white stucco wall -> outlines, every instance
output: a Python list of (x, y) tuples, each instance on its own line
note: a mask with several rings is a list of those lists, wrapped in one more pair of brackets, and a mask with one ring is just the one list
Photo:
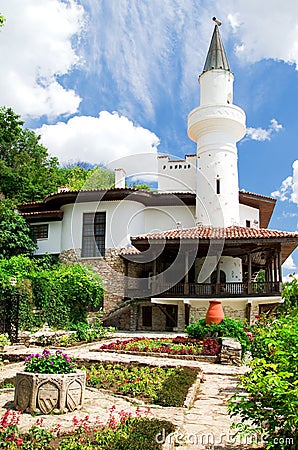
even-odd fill
[[(242, 262), (240, 258), (234, 258), (230, 256), (222, 256), (220, 259), (220, 270), (224, 272), (226, 276), (226, 282), (242, 282)], [(195, 275), (197, 282), (202, 283), (211, 283), (211, 275), (216, 269), (216, 256), (210, 256), (207, 258), (200, 258), (196, 259), (195, 265)]]
[(250, 226), (254, 228), (258, 228), (260, 227), (259, 220), (259, 210), (256, 208), (251, 207), (246, 205), (240, 204), (240, 209), (239, 207), (240, 213), (240, 226), (246, 226), (246, 220), (249, 220), (251, 224)]
[(59, 254), (61, 251), (61, 239), (62, 221), (55, 222), (43, 222), (35, 223), (32, 225), (48, 224), (48, 239), (38, 239), (37, 242), (38, 248), (35, 253), (37, 255), (42, 255), (46, 253), (55, 254)]
[(199, 79), (200, 85), (200, 105), (202, 106), (216, 104), (233, 104), (233, 85), (234, 77), (232, 73), (221, 69), (213, 69), (202, 74)]
[(152, 207), (147, 207), (144, 211), (144, 229), (143, 233), (148, 233), (156, 231), (162, 231), (174, 229), (178, 228), (189, 228), (195, 226), (195, 207), (190, 207), (184, 205), (180, 206)]
[(143, 233), (144, 225), (144, 216), (143, 212), (144, 206), (140, 203), (133, 201), (121, 200), (123, 201), (95, 202), (85, 202), (67, 205), (63, 206), (64, 214), (61, 244), (62, 251), (74, 248), (75, 249), (82, 248), (82, 233), (83, 213), (106, 212), (106, 248), (120, 248), (125, 247), (130, 244), (129, 235), (137, 235)]
[(158, 157), (158, 192), (196, 192), (196, 155), (186, 155), (185, 160), (180, 160), (178, 161), (172, 160), (167, 156), (162, 156)]

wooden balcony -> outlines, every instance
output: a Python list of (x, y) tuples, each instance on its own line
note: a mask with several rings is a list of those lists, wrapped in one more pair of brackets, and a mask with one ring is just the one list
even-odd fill
[(127, 297), (133, 298), (144, 297), (178, 298), (223, 298), (238, 297), (279, 296), (281, 293), (281, 283), (277, 282), (228, 282), (220, 284), (202, 283), (179, 283), (175, 285), (165, 284), (154, 286), (154, 282), (150, 288), (135, 285), (133, 289), (127, 289)]

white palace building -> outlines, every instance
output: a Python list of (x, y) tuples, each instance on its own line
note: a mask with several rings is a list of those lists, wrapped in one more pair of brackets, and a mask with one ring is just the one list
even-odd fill
[(60, 255), (60, 260), (88, 264), (102, 276), (105, 288), (103, 303), (106, 324), (112, 324), (120, 329), (143, 330), (183, 330), (192, 316), (196, 318), (205, 316), (210, 299), (221, 299), (226, 317), (247, 318), (251, 323), (257, 313), (273, 308), (281, 302), (282, 264), (298, 245), (298, 233), (271, 230), (267, 228), (277, 200), (269, 197), (239, 190), (236, 143), (244, 137), (246, 130), (244, 110), (233, 104), (233, 74), (230, 69), (217, 24), (215, 26), (203, 71), (200, 77), (200, 106), (190, 112), (188, 119), (188, 135), (197, 145), (197, 154), (186, 155), (184, 160), (172, 160), (166, 156), (158, 156), (158, 191), (139, 190), (125, 187), (125, 172), (120, 168), (115, 171), (115, 188), (104, 190), (89, 190), (73, 191), (63, 188), (45, 197), (42, 202), (27, 203), (19, 207), (20, 214), (27, 219), (37, 238), (39, 255), (47, 253)]

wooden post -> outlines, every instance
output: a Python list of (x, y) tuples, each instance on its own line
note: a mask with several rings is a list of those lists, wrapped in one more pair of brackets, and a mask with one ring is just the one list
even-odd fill
[(152, 276), (151, 290), (151, 294), (154, 295), (157, 290), (157, 282), (156, 278), (157, 272), (157, 260), (156, 255), (154, 252), (153, 256), (152, 271), (153, 275)]
[(275, 284), (278, 280), (277, 279), (277, 256), (275, 252), (273, 261), (274, 265), (274, 282)]
[(184, 291), (184, 295), (188, 295), (189, 293), (189, 252), (186, 251), (185, 254), (185, 274)]
[(124, 297), (128, 297), (128, 264), (129, 264), (128, 260), (124, 259), (124, 269), (125, 267), (124, 276)]
[(251, 294), (251, 286), (252, 278), (251, 280), (252, 276), (252, 268), (251, 261), (252, 263), (251, 253), (249, 253), (248, 256), (248, 284), (247, 288), (248, 294)]
[(277, 278), (279, 278), (278, 283), (279, 281), (279, 291), (281, 294), (282, 286), (282, 273), (281, 256), (281, 250), (279, 250), (278, 253), (277, 257), (278, 261), (277, 260), (278, 264), (278, 273), (279, 277)]
[(215, 291), (216, 295), (219, 295), (220, 293), (220, 259), (219, 259), (217, 264), (216, 271), (216, 287)]

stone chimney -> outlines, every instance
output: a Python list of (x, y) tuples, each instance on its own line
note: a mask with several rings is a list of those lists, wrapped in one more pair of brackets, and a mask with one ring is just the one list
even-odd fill
[(121, 168), (116, 168), (118, 169), (114, 169), (115, 177), (115, 188), (119, 188), (121, 189), (125, 188), (125, 180), (126, 174), (125, 170)]

